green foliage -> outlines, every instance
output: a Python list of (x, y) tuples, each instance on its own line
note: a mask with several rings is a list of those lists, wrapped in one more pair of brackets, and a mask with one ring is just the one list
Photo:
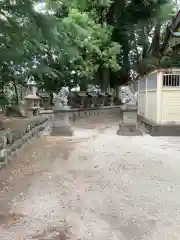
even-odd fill
[(4, 106), (3, 107), (7, 106), (9, 102), (8, 103), (8, 98), (6, 96), (3, 92), (0, 92), (0, 106)]
[[(39, 5), (39, 1), (24, 0), (16, 1), (11, 1), (3, 0), (0, 4), (0, 24), (1, 28), (0, 41), (0, 64), (1, 77), (0, 82), (2, 87), (13, 80), (17, 84), (22, 84), (29, 77), (33, 75), (40, 86), (50, 91), (58, 90), (61, 86), (72, 83), (76, 84), (77, 78), (91, 81), (100, 63), (116, 70), (118, 66), (116, 63), (116, 55), (119, 50), (119, 46), (111, 41), (111, 30), (108, 26), (99, 24), (97, 21), (98, 14), (94, 15), (95, 12), (98, 11), (99, 6), (103, 7), (109, 4), (109, 1), (102, 2), (102, 1), (97, 2), (85, 1), (84, 3), (80, 1), (66, 1), (46, 0), (43, 5)], [(91, 7), (91, 12), (86, 12), (87, 8)], [(71, 74), (74, 70), (74, 75)]]
[[(162, 30), (164, 22), (170, 18), (168, 14), (172, 12), (172, 6), (168, 0), (163, 0), (155, 1), (151, 0), (147, 1), (137, 1), (129, 0), (131, 1), (124, 0), (120, 1), (116, 0), (113, 0), (113, 3), (108, 14), (108, 21), (114, 26), (113, 35), (113, 39), (118, 42), (121, 46), (121, 50), (118, 58), (120, 66), (122, 68), (118, 77), (121, 81), (123, 83), (127, 81), (131, 78), (130, 74), (132, 69), (138, 71), (139, 68), (137, 66), (143, 58), (145, 64), (140, 64), (145, 66), (149, 60), (148, 60), (150, 52), (149, 51), (152, 39), (153, 43), (153, 51), (157, 53), (161, 39), (160, 34)], [(157, 24), (159, 24), (159, 28), (155, 28)], [(153, 33), (156, 29), (156, 34)]]
[(157, 67), (162, 68), (180, 68), (180, 55), (178, 54), (174, 54), (170, 56), (165, 56), (162, 58), (157, 66)]
[[(101, 69), (107, 69), (111, 72), (122, 73), (126, 80), (129, 75), (130, 70), (140, 59), (139, 47), (147, 50), (149, 45), (148, 36), (157, 20), (163, 21), (165, 14), (169, 8), (168, 4), (162, 8), (162, 4), (166, 3), (166, 0), (161, 0), (155, 1), (151, 0), (138, 2), (133, 0), (60, 0), (46, 0), (43, 4), (39, 4), (39, 0), (22, 0), (16, 1), (2, 0), (0, 3), (0, 80), (1, 89), (10, 82), (14, 84), (24, 84), (30, 76), (33, 76), (40, 87), (50, 91), (58, 91), (62, 86), (67, 85), (72, 86), (78, 83), (85, 85), (88, 83), (94, 83), (96, 73)], [(119, 55), (117, 63), (117, 53)]]

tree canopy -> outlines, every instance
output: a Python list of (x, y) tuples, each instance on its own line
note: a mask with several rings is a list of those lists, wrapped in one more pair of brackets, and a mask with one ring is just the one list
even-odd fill
[(154, 55), (158, 53), (160, 33), (166, 20), (168, 20), (167, 13), (172, 12), (172, 7), (167, 0), (139, 0), (141, 1), (133, 0), (63, 0), (2, 0), (0, 3), (0, 25), (1, 29), (0, 40), (0, 78), (1, 90), (6, 83), (12, 82), (15, 84), (24, 84), (30, 76), (33, 76), (38, 85), (48, 91), (58, 91), (61, 87), (66, 85), (71, 86), (78, 84), (84, 88), (89, 83), (99, 84), (106, 89), (109, 83), (113, 86), (121, 84), (125, 82), (130, 78), (133, 69), (139, 71), (137, 66), (141, 66), (140, 61), (149, 57), (149, 48), (152, 41), (155, 41), (152, 46)]

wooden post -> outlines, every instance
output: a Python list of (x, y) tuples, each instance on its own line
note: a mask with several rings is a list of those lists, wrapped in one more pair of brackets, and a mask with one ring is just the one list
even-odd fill
[(157, 123), (160, 124), (162, 119), (161, 120), (162, 116), (162, 103), (161, 105), (162, 101), (162, 87), (163, 77), (163, 73), (159, 71), (157, 73)]

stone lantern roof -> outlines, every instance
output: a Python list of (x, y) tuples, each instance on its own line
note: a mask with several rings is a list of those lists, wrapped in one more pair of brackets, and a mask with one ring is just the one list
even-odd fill
[(41, 98), (39, 96), (32, 94), (30, 94), (26, 96), (25, 95), (24, 99), (35, 100), (39, 100)]

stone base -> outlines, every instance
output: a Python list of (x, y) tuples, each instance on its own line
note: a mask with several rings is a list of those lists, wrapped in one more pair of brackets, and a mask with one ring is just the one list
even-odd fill
[(150, 121), (141, 116), (138, 116), (138, 121), (140, 126), (143, 126), (144, 130), (152, 136), (180, 136), (180, 124), (158, 124)]
[(59, 124), (54, 124), (52, 127), (51, 136), (73, 136), (73, 131), (71, 127), (71, 125)]
[(132, 124), (123, 123), (119, 124), (119, 130), (117, 130), (117, 135), (126, 136), (141, 136), (142, 134), (142, 133), (138, 128), (136, 124)]

